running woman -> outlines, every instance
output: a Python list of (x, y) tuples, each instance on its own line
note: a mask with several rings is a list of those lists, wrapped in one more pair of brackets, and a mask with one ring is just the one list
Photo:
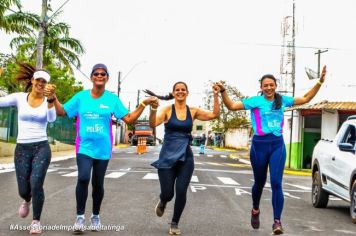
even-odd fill
[(19, 194), (23, 200), (18, 211), (19, 216), (23, 218), (27, 217), (29, 213), (32, 199), (33, 219), (30, 228), (30, 234), (38, 234), (42, 233), (40, 221), (42, 209), (45, 201), (45, 196), (43, 186), (49, 164), (51, 160), (51, 152), (47, 137), (46, 129), (48, 122), (54, 122), (56, 118), (56, 114), (53, 103), (53, 98), (44, 96), (47, 92), (46, 86), (50, 80), (50, 76), (46, 71), (42, 70), (35, 71), (35, 68), (30, 65), (23, 63), (19, 63), (20, 69), (16, 79), (25, 83), (25, 92), (14, 93), (0, 98), (0, 107), (6, 107), (13, 106), (17, 107), (18, 113), (18, 133), (16, 146), (14, 156), (15, 167)]
[(282, 134), (283, 129), (284, 109), (294, 105), (300, 105), (309, 102), (317, 93), (325, 80), (326, 70), (326, 66), (324, 66), (320, 78), (314, 87), (302, 97), (294, 97), (281, 95), (276, 92), (277, 85), (275, 77), (269, 74), (263, 76), (260, 81), (261, 96), (255, 96), (244, 99), (240, 102), (233, 102), (228, 96), (222, 83), (217, 83), (222, 94), (222, 98), (224, 103), (229, 110), (251, 110), (251, 118), (254, 134), (250, 151), (250, 158), (254, 176), (254, 184), (252, 188), (252, 199), (251, 224), (254, 229), (258, 229), (260, 225), (259, 214), (260, 216), (260, 201), (267, 176), (267, 171), (269, 166), (271, 187), (272, 189), (272, 201), (274, 220), (272, 227), (273, 234), (283, 234), (284, 231), (281, 222), (281, 218), (284, 202), (284, 197), (282, 189), (282, 182), (283, 174), (286, 158), (286, 150)]
[(190, 107), (186, 104), (186, 100), (189, 94), (188, 87), (185, 82), (178, 82), (174, 84), (172, 93), (167, 96), (159, 96), (148, 90), (145, 90), (148, 94), (164, 100), (174, 99), (174, 104), (165, 107), (157, 114), (157, 104), (151, 105), (150, 118), (150, 125), (152, 128), (164, 123), (165, 128), (165, 132), (163, 145), (159, 155), (159, 159), (151, 164), (158, 169), (158, 172), (161, 190), (160, 199), (156, 206), (155, 211), (160, 218), (164, 213), (167, 204), (174, 196), (176, 192), (173, 217), (171, 221), (169, 232), (170, 235), (177, 235), (181, 234), (178, 224), (186, 203), (187, 191), (194, 169), (194, 165), (193, 154), (190, 145), (192, 138), (191, 133), (194, 119), (205, 121), (212, 120), (220, 116), (220, 112), (219, 101), (218, 97), (219, 89), (218, 85), (214, 87), (214, 107), (212, 112), (203, 110), (199, 108)]

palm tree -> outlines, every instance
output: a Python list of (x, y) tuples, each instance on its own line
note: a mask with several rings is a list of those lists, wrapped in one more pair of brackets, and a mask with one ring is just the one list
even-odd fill
[[(6, 33), (10, 33), (27, 34), (31, 32), (31, 28), (35, 27), (36, 24), (38, 24), (35, 20), (35, 15), (31, 13), (26, 13), (21, 11), (22, 6), (19, 0), (1, 0), (0, 3), (0, 30), (4, 30)], [(13, 5), (16, 9), (16, 11), (11, 9)], [(9, 11), (13, 13), (7, 14), (5, 13)]]
[[(62, 22), (56, 23), (56, 17), (62, 12), (58, 12), (50, 17), (49, 21), (46, 23), (46, 27), (44, 39), (44, 50), (43, 52), (44, 64), (54, 63), (59, 65), (63, 65), (72, 71), (71, 66), (72, 65), (78, 68), (81, 64), (80, 63), (79, 56), (83, 54), (85, 51), (79, 40), (69, 36), (69, 32), (70, 26), (67, 24)], [(38, 24), (30, 24), (31, 29), (31, 33), (27, 34), (21, 35), (11, 40), (10, 45), (11, 49), (17, 49), (18, 53), (26, 55), (32, 59), (36, 59), (37, 49), (37, 35), (35, 34), (40, 28), (40, 16), (33, 14), (30, 19)]]

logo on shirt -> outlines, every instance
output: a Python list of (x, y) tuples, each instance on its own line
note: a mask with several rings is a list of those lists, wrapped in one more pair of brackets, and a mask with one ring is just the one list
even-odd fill
[(100, 103), (99, 107), (104, 109), (109, 108), (108, 106), (101, 104)]

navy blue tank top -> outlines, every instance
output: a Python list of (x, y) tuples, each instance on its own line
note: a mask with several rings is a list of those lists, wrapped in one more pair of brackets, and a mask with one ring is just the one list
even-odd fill
[(172, 104), (172, 107), (171, 116), (167, 123), (163, 124), (165, 125), (165, 132), (167, 133), (174, 132), (178, 132), (191, 133), (193, 125), (192, 118), (189, 107), (187, 105), (186, 108), (186, 119), (184, 120), (179, 120), (177, 117), (174, 104)]

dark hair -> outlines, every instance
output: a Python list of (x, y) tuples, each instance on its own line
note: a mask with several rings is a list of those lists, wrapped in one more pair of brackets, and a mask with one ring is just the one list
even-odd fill
[[(173, 94), (172, 93), (168, 93), (170, 94), (164, 96), (155, 94), (155, 93), (147, 89), (142, 91), (151, 96), (154, 96), (162, 100), (170, 100), (174, 98)], [(178, 81), (180, 82), (176, 82), (173, 86), (173, 90), (171, 91), (174, 91), (176, 86), (176, 85), (181, 84), (183, 84), (186, 88), (188, 92), (188, 87), (186, 83), (181, 81)]]
[(17, 61), (19, 62), (15, 62), (19, 65), (19, 69), (16, 76), (16, 80), (21, 82), (25, 83), (25, 92), (27, 92), (32, 85), (31, 80), (35, 71), (36, 71), (35, 67), (27, 63), (21, 62)]
[[(279, 110), (281, 108), (282, 104), (282, 97), (279, 93), (275, 92), (273, 106), (272, 106), (274, 110)], [(275, 83), (276, 85), (277, 83), (277, 81), (275, 77), (271, 74), (266, 74), (265, 76), (264, 74), (260, 80), (260, 84), (262, 88), (262, 86), (263, 80), (268, 78), (273, 80)], [(263, 92), (261, 92), (261, 95), (263, 95)]]

